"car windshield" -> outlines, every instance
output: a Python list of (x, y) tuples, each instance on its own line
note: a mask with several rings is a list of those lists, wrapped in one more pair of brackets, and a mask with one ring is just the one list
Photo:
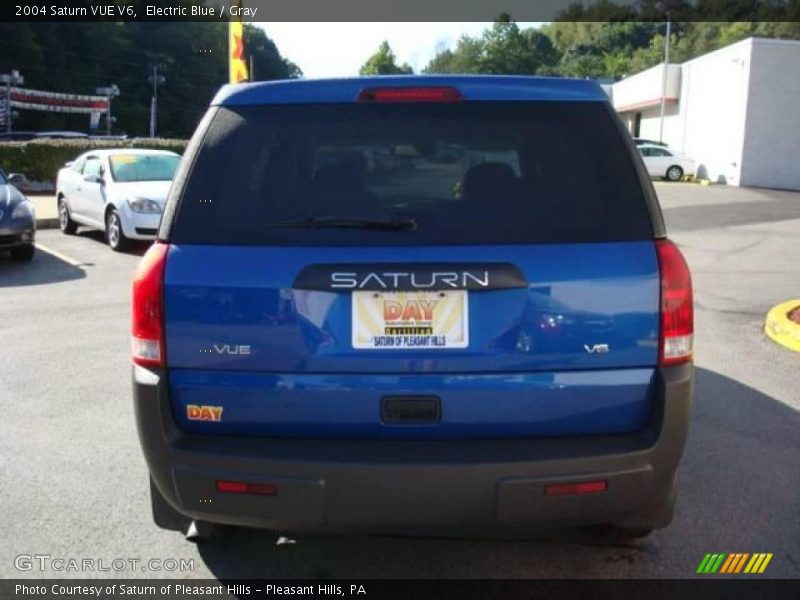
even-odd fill
[(172, 155), (122, 154), (111, 156), (109, 160), (114, 181), (121, 182), (154, 181), (171, 181), (180, 160), (178, 156)]
[(8, 183), (7, 182), (7, 180), (5, 174), (1, 169), (0, 172), (0, 185)]

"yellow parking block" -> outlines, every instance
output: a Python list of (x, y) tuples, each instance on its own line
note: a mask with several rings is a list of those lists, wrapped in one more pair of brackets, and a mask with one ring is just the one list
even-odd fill
[(796, 299), (790, 301), (784, 302), (772, 308), (767, 314), (765, 322), (764, 330), (768, 337), (777, 343), (796, 352), (800, 352), (800, 324), (789, 319), (788, 314), (794, 309), (800, 306), (800, 299)]

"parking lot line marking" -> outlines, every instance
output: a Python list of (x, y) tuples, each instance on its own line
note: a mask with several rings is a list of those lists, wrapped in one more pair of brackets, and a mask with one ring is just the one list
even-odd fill
[(36, 242), (35, 244), (37, 248), (73, 266), (78, 267), (83, 263), (56, 251), (40, 243)]

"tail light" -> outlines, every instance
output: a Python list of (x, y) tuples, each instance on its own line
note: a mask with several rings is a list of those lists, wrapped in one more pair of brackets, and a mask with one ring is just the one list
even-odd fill
[(132, 338), (131, 349), (133, 362), (139, 365), (164, 367), (165, 362), (164, 349), (163, 308), (163, 281), (168, 249), (168, 244), (155, 243), (148, 250), (140, 262), (134, 275), (132, 307)]
[(656, 240), (656, 246), (660, 270), (661, 292), (661, 324), (659, 350), (659, 365), (674, 365), (688, 362), (692, 359), (693, 345), (693, 297), (691, 277), (687, 264), (680, 250), (670, 240)]
[(581, 495), (606, 492), (608, 488), (608, 482), (604, 480), (562, 484), (550, 484), (545, 487), (545, 496)]
[(360, 91), (357, 98), (358, 102), (456, 102), (464, 100), (461, 94), (455, 87), (437, 87), (427, 86), (425, 87), (401, 87), (367, 88)]
[(248, 494), (268, 496), (276, 496), (278, 493), (278, 486), (273, 484), (261, 484), (237, 481), (225, 480), (216, 480), (216, 489), (218, 492), (229, 493)]

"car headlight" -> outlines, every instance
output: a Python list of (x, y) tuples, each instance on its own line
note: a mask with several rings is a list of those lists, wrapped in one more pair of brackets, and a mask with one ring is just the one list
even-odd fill
[(12, 219), (33, 218), (34, 216), (34, 208), (30, 202), (24, 201), (26, 202), (20, 202), (14, 209), (11, 214)]
[(127, 201), (129, 206), (134, 212), (141, 213), (161, 213), (161, 206), (158, 202), (144, 198), (129, 198)]

